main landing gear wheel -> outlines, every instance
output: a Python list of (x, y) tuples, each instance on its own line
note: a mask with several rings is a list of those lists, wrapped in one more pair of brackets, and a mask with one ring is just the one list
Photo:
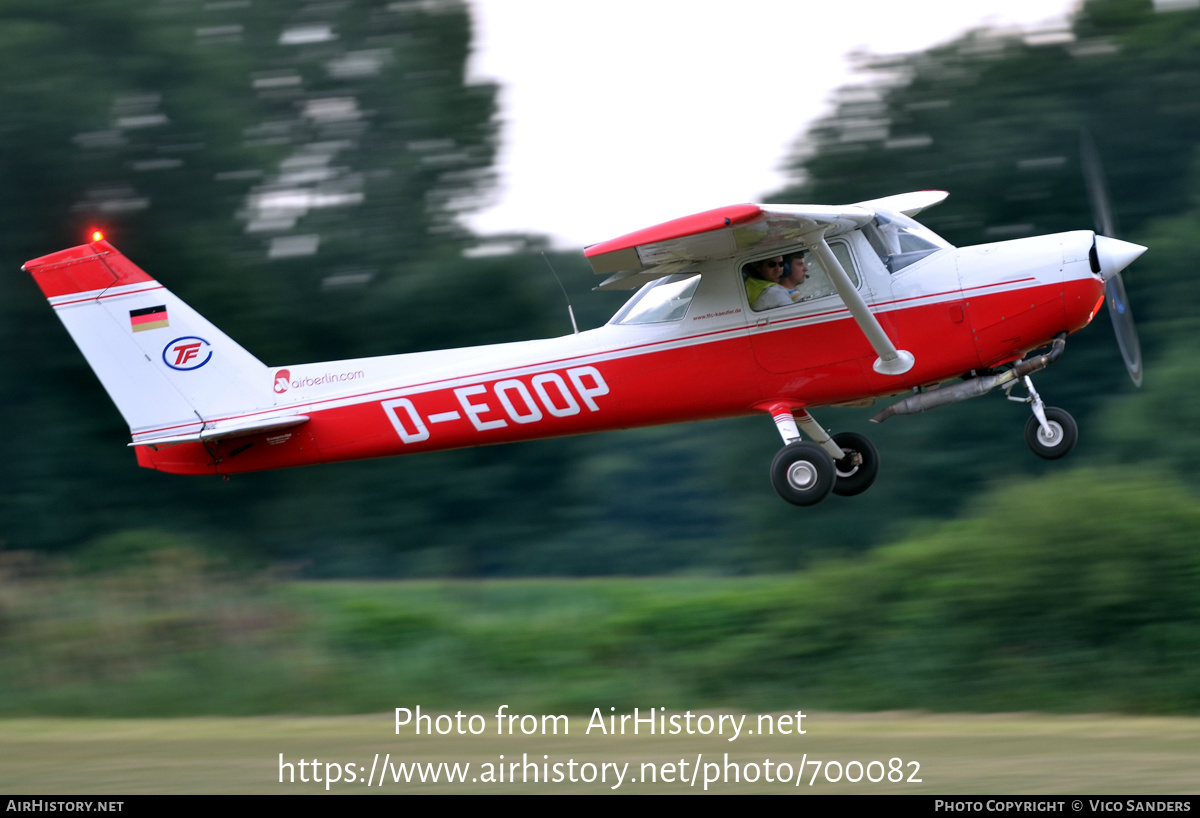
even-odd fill
[(834, 461), (836, 476), (832, 492), (841, 496), (854, 496), (867, 490), (873, 483), (878, 475), (879, 459), (877, 451), (871, 442), (864, 436), (851, 432), (843, 432), (833, 436), (833, 440), (846, 454), (845, 458)]
[(833, 490), (836, 477), (835, 465), (831, 456), (817, 445), (809, 442), (793, 442), (779, 451), (775, 457), (771, 467), (772, 484), (779, 495), (788, 502), (800, 506), (810, 506), (820, 502)]
[(1030, 417), (1025, 427), (1025, 440), (1031, 451), (1038, 456), (1050, 460), (1062, 458), (1071, 452), (1077, 443), (1078, 431), (1076, 422), (1067, 411), (1054, 407), (1045, 407), (1045, 413), (1050, 432), (1048, 435), (1036, 417)]

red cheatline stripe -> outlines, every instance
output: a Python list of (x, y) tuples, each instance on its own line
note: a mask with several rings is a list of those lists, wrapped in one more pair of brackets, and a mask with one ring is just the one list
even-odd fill
[(139, 289), (117, 289), (116, 291), (106, 290), (91, 291), (83, 297), (64, 301), (64, 297), (58, 297), (50, 299), (51, 306), (56, 309), (77, 304), (127, 296), (139, 294), (157, 289), (165, 289), (162, 285), (152, 281), (150, 286)]

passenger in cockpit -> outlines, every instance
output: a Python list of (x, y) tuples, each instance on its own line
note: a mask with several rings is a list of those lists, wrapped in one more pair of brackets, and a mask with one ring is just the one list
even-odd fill
[(808, 300), (809, 295), (801, 291), (801, 286), (806, 280), (808, 269), (805, 257), (802, 253), (795, 253), (784, 256), (784, 274), (780, 279), (779, 283), (788, 293), (792, 303)]

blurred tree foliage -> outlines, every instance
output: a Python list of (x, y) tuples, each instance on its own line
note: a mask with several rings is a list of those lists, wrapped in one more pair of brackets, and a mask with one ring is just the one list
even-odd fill
[(975, 502), (963, 518), (933, 526), (854, 559), (825, 561), (797, 574), (743, 578), (629, 578), (480, 582), (277, 583), (177, 536), (149, 529), (99, 538), (69, 561), (0, 553), (0, 715), (175, 716), (217, 714), (380, 712), (395, 706), (397, 691), (428, 709), (491, 711), (505, 703), (515, 712), (588, 713), (595, 706), (697, 708), (871, 710), (917, 708), (929, 710), (1200, 713), (1200, 552), (1194, 545), (1200, 516), (1196, 493), (1142, 469), (1106, 468), (1011, 483)]
[[(228, 484), (136, 470), (123, 422), (31, 282), (14, 270), (22, 261), (78, 242), (87, 226), (100, 225), (127, 254), (270, 365), (515, 340), (567, 332), (561, 294), (537, 254), (546, 244), (536, 236), (500, 236), (515, 252), (488, 256), (456, 218), (486, 199), (495, 148), (495, 87), (465, 83), (471, 34), (468, 10), (454, 1), (321, 3), (106, 0), (71, 9), (25, 0), (0, 5), (0, 213), (0, 245), (13, 273), (0, 277), (0, 420), (7, 432), (0, 444), (0, 538), (9, 548), (65, 549), (102, 534), (149, 526), (187, 533), (322, 575), (449, 575), (736, 572), (793, 568), (821, 551), (861, 549), (896, 535), (918, 518), (950, 515), (995, 478), (1064, 468), (1035, 460), (1020, 442), (1025, 410), (992, 397), (890, 422), (871, 432), (884, 457), (882, 478), (869, 495), (800, 511), (777, 500), (765, 475), (778, 440), (770, 422), (756, 418), (238, 477)], [(1063, 360), (1038, 380), (1044, 397), (1075, 412), (1084, 431), (1076, 459), (1155, 458), (1195, 480), (1194, 432), (1180, 406), (1194, 405), (1196, 357), (1175, 350), (1197, 308), (1189, 245), (1200, 215), (1195, 140), (1200, 114), (1200, 10), (1157, 12), (1145, 0), (1090, 0), (1063, 36), (1026, 39), (981, 31), (925, 53), (870, 61), (864, 85), (841, 90), (834, 113), (797, 142), (792, 185), (772, 199), (844, 203), (917, 188), (945, 188), (953, 198), (928, 214), (927, 224), (960, 245), (1091, 225), (1078, 162), (1080, 129), (1090, 128), (1106, 164), (1123, 236), (1152, 247), (1126, 278), (1148, 356), (1146, 394), (1130, 396), (1109, 331), (1101, 327), (1072, 339)], [(586, 291), (594, 284), (579, 253), (553, 257), (586, 326), (605, 320), (618, 303)], [(829, 409), (818, 416), (828, 427), (862, 429), (866, 413)]]

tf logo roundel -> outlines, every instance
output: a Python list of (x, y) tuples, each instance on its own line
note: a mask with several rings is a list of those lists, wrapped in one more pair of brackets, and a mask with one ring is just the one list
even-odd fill
[(290, 372), (286, 369), (281, 369), (275, 375), (274, 384), (273, 388), (275, 393), (280, 394), (288, 391), (290, 383)]
[(194, 336), (185, 336), (169, 342), (163, 350), (162, 357), (165, 364), (170, 368), (181, 371), (188, 371), (197, 369), (205, 365), (212, 358), (213, 352), (209, 343), (204, 339)]

